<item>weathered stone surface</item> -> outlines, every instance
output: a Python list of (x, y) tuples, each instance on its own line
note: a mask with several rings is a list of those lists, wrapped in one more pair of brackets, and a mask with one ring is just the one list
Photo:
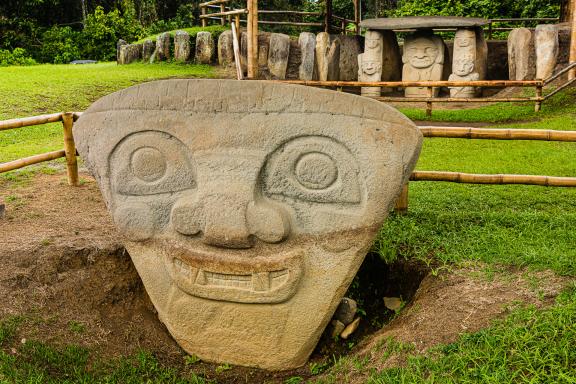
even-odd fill
[(0, 219), (2, 219), (5, 217), (6, 207), (5, 209), (5, 204), (1, 202), (0, 203)]
[(474, 64), (475, 70), (479, 75), (479, 79), (483, 80), (487, 79), (488, 65), (488, 44), (484, 36), (484, 32), (482, 28), (479, 27), (474, 29), (475, 35), (476, 56), (475, 65)]
[[(367, 30), (365, 36), (365, 43), (364, 52), (358, 55), (358, 80), (364, 82), (377, 82), (381, 81), (382, 71), (383, 49), (383, 37), (380, 31)], [(380, 96), (381, 91), (381, 87), (361, 87), (361, 95), (366, 96)]]
[(258, 63), (259, 67), (266, 67), (268, 63), (269, 50), (270, 44), (270, 34), (268, 33), (258, 32)]
[[(381, 30), (380, 32), (383, 38), (382, 43), (383, 43), (382, 50), (382, 72), (381, 81), (400, 81), (402, 76), (402, 55), (398, 43), (396, 34), (392, 31)], [(389, 87), (388, 90), (392, 91)]]
[(359, 26), (366, 28), (376, 30), (392, 30), (415, 29), (448, 28), (467, 28), (483, 26), (489, 22), (488, 20), (480, 18), (459, 17), (451, 16), (412, 16), (410, 17), (386, 18), (366, 19), (361, 22)]
[[(476, 81), (480, 79), (480, 75), (476, 70), (476, 57), (477, 53), (476, 42), (476, 34), (474, 30), (460, 29), (456, 31), (452, 60), (452, 73), (447, 80), (454, 81)], [(475, 96), (477, 92), (476, 87), (450, 87), (450, 96), (457, 98), (471, 98)]]
[(244, 73), (248, 72), (247, 71), (247, 63), (248, 41), (248, 36), (246, 32), (242, 32), (240, 36), (240, 55), (241, 67)]
[(301, 53), (301, 64), (299, 68), (299, 79), (304, 80), (315, 80), (315, 68), (316, 70), (315, 57), (316, 37), (313, 33), (307, 32), (302, 32), (299, 36), (298, 43), (300, 47)]
[(350, 324), (353, 321), (357, 311), (357, 304), (355, 300), (345, 297), (341, 301), (334, 315), (334, 318), (339, 321), (346, 325)]
[(327, 81), (338, 80), (339, 74), (340, 48), (340, 42), (337, 36), (329, 34), (325, 32), (319, 32), (316, 37), (316, 47), (315, 49), (318, 77), (322, 81)]
[(534, 38), (536, 61), (536, 78), (541, 79), (545, 79), (551, 76), (554, 72), (557, 62), (559, 50), (559, 30), (557, 25), (538, 25), (535, 30)]
[(362, 53), (361, 42), (361, 36), (355, 35), (340, 35), (338, 38), (340, 42), (339, 72), (338, 80), (345, 81), (357, 81), (359, 66), (357, 56)]
[(532, 80), (535, 76), (535, 59), (533, 33), (529, 29), (525, 28), (518, 28), (511, 31), (508, 37), (508, 54), (509, 76), (509, 80)]
[(119, 63), (120, 51), (121, 46), (129, 44), (125, 41), (126, 40), (120, 39), (117, 41), (116, 48), (116, 57), (117, 63)]
[(234, 65), (233, 37), (231, 30), (227, 30), (219, 35), (218, 42), (218, 61), (219, 65), (224, 66)]
[(203, 64), (210, 64), (213, 59), (215, 51), (214, 46), (214, 41), (210, 32), (201, 31), (197, 33), (196, 37), (195, 58), (196, 63)]
[(78, 150), (98, 182), (108, 208), (125, 239), (125, 244), (162, 322), (184, 350), (205, 360), (275, 369), (295, 368), (304, 364), (335, 311), (414, 166), (423, 140), (415, 125), (395, 109), (372, 99), (320, 89), (256, 81), (179, 79), (146, 83), (106, 96), (88, 108), (73, 127)]
[(142, 45), (142, 60), (148, 62), (149, 62), (152, 55), (155, 49), (155, 44), (156, 43), (151, 40), (145, 40), (143, 44)]
[(290, 38), (290, 51), (288, 59), (288, 65), (286, 73), (286, 79), (291, 80), (299, 80), (299, 69), (302, 62), (302, 56), (301, 52), (300, 47), (297, 40)]
[(357, 329), (359, 325), (360, 321), (360, 318), (358, 317), (351, 323), (345, 327), (345, 328), (340, 335), (341, 339), (346, 339), (352, 335)]
[(276, 33), (272, 33), (270, 39), (270, 43), (268, 59), (268, 68), (273, 79), (285, 79), (286, 75), (286, 71), (288, 64), (288, 59), (290, 51), (290, 38), (288, 35)]
[(170, 35), (167, 31), (157, 36), (156, 43), (156, 49), (153, 55), (155, 61), (164, 61), (170, 59), (170, 48), (171, 40)]
[(345, 329), (346, 325), (341, 322), (342, 321), (336, 320), (332, 320), (330, 324), (331, 328), (331, 337), (334, 338), (339, 337), (343, 330)]
[[(430, 33), (417, 33), (407, 36), (404, 43), (404, 50), (402, 59), (404, 64), (403, 68), (402, 77), (402, 81), (438, 81), (442, 79), (445, 53), (445, 46), (441, 38)], [(424, 87), (409, 87), (405, 89), (405, 97), (424, 97), (428, 96), (428, 90)], [(434, 88), (434, 96), (438, 95), (438, 88)]]
[(118, 60), (118, 64), (129, 64), (133, 62), (141, 59), (142, 51), (142, 44), (128, 44), (120, 46), (120, 51)]
[[(174, 59), (177, 61), (185, 62), (189, 60), (191, 52), (190, 35), (185, 31), (179, 30), (175, 32), (174, 41)], [(198, 34), (203, 33), (202, 31)]]

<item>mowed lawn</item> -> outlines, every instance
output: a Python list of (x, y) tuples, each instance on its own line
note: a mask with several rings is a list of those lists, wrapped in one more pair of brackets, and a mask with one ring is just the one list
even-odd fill
[[(424, 260), (436, 270), (449, 270), (461, 263), (480, 263), (487, 272), (511, 267), (525, 267), (527, 271), (549, 269), (560, 275), (576, 277), (576, 188), (559, 188), (517, 185), (504, 186), (472, 185), (437, 182), (411, 182), (408, 216), (390, 216), (373, 248), (386, 260), (393, 261), (400, 258)], [(374, 373), (372, 381), (385, 383), (442, 382), (529, 383), (576, 382), (576, 285), (563, 294), (554, 307), (542, 310), (519, 309), (508, 319), (485, 331), (463, 337), (459, 342), (436, 350), (434, 357), (422, 357), (410, 361), (408, 366)], [(0, 68), (0, 119), (4, 119), (67, 110), (82, 110), (102, 95), (139, 82), (168, 77), (213, 76), (209, 67), (172, 65), (136, 65), (120, 66), (107, 63), (87, 66), (47, 66)], [(438, 170), (480, 173), (510, 173), (576, 177), (576, 143), (450, 139), (425, 139), (421, 157), (417, 165), (417, 170)], [(497, 127), (576, 130), (576, 87), (561, 93), (545, 104), (540, 114), (533, 113), (533, 105), (498, 104), (471, 110), (434, 110), (434, 120), (467, 122), (480, 121), (493, 123)], [(0, 132), (0, 162), (61, 148), (61, 131), (58, 124)], [(424, 119), (422, 110), (401, 110), (413, 119)], [(0, 176), (0, 183), (10, 181)], [(3, 372), (0, 363), (0, 380)]]

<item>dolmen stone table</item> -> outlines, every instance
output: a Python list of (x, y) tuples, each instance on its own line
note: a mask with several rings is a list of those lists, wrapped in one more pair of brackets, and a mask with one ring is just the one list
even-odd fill
[[(482, 80), (486, 78), (487, 62), (487, 46), (481, 26), (488, 24), (488, 20), (477, 18), (435, 16), (366, 19), (360, 23), (360, 27), (367, 28), (364, 53), (359, 56), (359, 81), (375, 82), (397, 80), (401, 77), (401, 81), (438, 81), (442, 80), (463, 81)], [(449, 61), (448, 49), (440, 36), (434, 34), (433, 29), (456, 28), (456, 33), (452, 61)], [(452, 87), (450, 91), (451, 97), (462, 98), (474, 97), (478, 92), (474, 87)], [(405, 97), (429, 97), (427, 87), (405, 87)], [(364, 87), (361, 92), (366, 96), (380, 96), (380, 87)], [(403, 44), (403, 51), (401, 55), (395, 32), (408, 32)], [(432, 96), (438, 96), (439, 89), (435, 88)], [(379, 68), (382, 72), (375, 75), (375, 68)], [(398, 63), (401, 57), (402, 69)]]
[(206, 361), (221, 362), (278, 370), (294, 368), (304, 364), (314, 348), (411, 173), (421, 149), (422, 134), (410, 120), (391, 107), (368, 98), (308, 87), (255, 81), (175, 79), (145, 83), (103, 97), (87, 109), (74, 126), (74, 134), (81, 157), (97, 181), (111, 215), (125, 239), (125, 245), (163, 324), (182, 348)]

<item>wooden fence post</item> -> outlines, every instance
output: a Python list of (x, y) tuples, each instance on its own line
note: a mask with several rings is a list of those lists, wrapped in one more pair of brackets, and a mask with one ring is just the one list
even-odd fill
[(247, 0), (248, 5), (247, 28), (247, 32), (248, 36), (247, 41), (247, 66), (248, 78), (253, 79), (258, 79), (258, 5), (257, 0)]
[(79, 183), (77, 159), (76, 156), (76, 149), (72, 131), (73, 127), (73, 123), (74, 115), (72, 112), (63, 112), (62, 115), (63, 132), (64, 140), (64, 149), (66, 157), (67, 168), (67, 172), (68, 184), (72, 186), (78, 186)]
[(536, 86), (535, 91), (536, 89), (536, 98), (538, 99), (535, 103), (534, 109), (536, 113), (541, 111), (542, 101), (542, 86)]
[[(427, 117), (431, 117), (432, 115), (432, 101), (427, 101), (426, 104), (426, 115)], [(433, 87), (427, 87), (428, 98), (432, 98), (434, 94), (433, 89)]]
[(403, 215), (407, 214), (408, 210), (408, 183), (406, 183), (403, 187), (402, 191), (395, 204), (395, 206), (394, 211), (398, 214)]
[[(226, 12), (225, 5), (223, 2), (221, 5), (220, 3), (220, 12), (222, 13)], [(225, 16), (221, 16), (220, 22), (223, 27), (226, 23)]]
[[(207, 19), (205, 18), (201, 18), (201, 23), (202, 27), (206, 27), (207, 25)], [(206, 15), (206, 8), (205, 6), (201, 6), (201, 15)]]

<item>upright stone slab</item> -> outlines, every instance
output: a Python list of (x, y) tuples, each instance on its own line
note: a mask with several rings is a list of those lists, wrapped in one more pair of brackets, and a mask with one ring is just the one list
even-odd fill
[(142, 44), (128, 44), (120, 46), (120, 51), (118, 60), (118, 64), (129, 64), (133, 62), (141, 59), (142, 55)]
[[(477, 52), (476, 43), (476, 34), (474, 30), (464, 29), (458, 29), (455, 34), (452, 63), (452, 73), (447, 80), (454, 81), (476, 81), (480, 79), (480, 75), (476, 70), (476, 56)], [(456, 98), (471, 98), (475, 97), (477, 92), (476, 87), (450, 87), (450, 96)]]
[(509, 75), (509, 80), (532, 80), (535, 76), (535, 61), (534, 42), (532, 32), (526, 28), (518, 28), (510, 31), (508, 38), (508, 53)]
[(116, 47), (116, 59), (118, 64), (120, 64), (120, 48), (123, 46), (128, 44), (125, 40), (121, 39), (120, 38), (117, 42)]
[(226, 30), (219, 35), (218, 42), (218, 62), (220, 66), (228, 66), (234, 64), (233, 39), (232, 30)]
[(214, 56), (214, 41), (210, 32), (201, 31), (197, 33), (196, 37), (195, 58), (196, 63), (201, 64), (210, 64)]
[(242, 71), (245, 73), (247, 72), (247, 63), (248, 41), (248, 36), (246, 32), (242, 32), (240, 35), (240, 59)]
[(559, 51), (559, 30), (557, 25), (538, 25), (535, 30), (534, 38), (536, 59), (536, 78), (541, 79), (545, 79), (551, 76), (554, 72), (557, 62)]
[(319, 32), (316, 37), (316, 46), (315, 50), (318, 76), (320, 81), (329, 81), (338, 80), (339, 75), (340, 47), (340, 42), (337, 36), (331, 35), (325, 32)]
[[(382, 71), (383, 47), (383, 37), (380, 31), (367, 30), (365, 36), (365, 43), (364, 52), (358, 55), (358, 64), (359, 68), (358, 75), (358, 81), (365, 82), (377, 82), (381, 81)], [(380, 96), (381, 88), (379, 87), (361, 87), (361, 95), (366, 96)]]
[(307, 32), (302, 32), (299, 36), (298, 42), (300, 47), (301, 53), (301, 58), (302, 62), (299, 68), (299, 80), (315, 80), (315, 57), (316, 37), (313, 33)]
[(176, 61), (185, 62), (189, 60), (191, 52), (190, 35), (185, 31), (179, 30), (175, 32), (174, 43), (174, 58)]
[(488, 65), (488, 45), (486, 40), (484, 36), (484, 30), (480, 27), (474, 28), (475, 36), (476, 55), (475, 66), (474, 64), (475, 70), (479, 75), (479, 79), (483, 80), (487, 79)]
[(146, 62), (149, 62), (152, 55), (155, 49), (155, 44), (156, 43), (151, 40), (145, 40), (142, 46), (142, 60)]
[(288, 58), (290, 51), (290, 38), (288, 35), (276, 33), (272, 33), (270, 39), (270, 43), (268, 59), (268, 68), (271, 74), (274, 79), (285, 79), (288, 62)]
[[(381, 81), (400, 81), (402, 77), (402, 55), (398, 43), (396, 34), (392, 31), (386, 30), (379, 31), (382, 36), (382, 70)], [(391, 92), (393, 88), (382, 88), (382, 92)]]
[[(417, 32), (406, 37), (404, 44), (402, 81), (438, 81), (442, 80), (445, 52), (445, 47), (441, 38), (431, 33), (423, 32)], [(428, 91), (426, 87), (409, 87), (405, 89), (405, 97), (428, 97)], [(434, 96), (438, 95), (438, 88), (434, 88)]]
[(161, 320), (179, 344), (188, 352), (204, 360), (274, 369), (291, 369), (304, 364), (332, 316), (416, 163), (422, 140), (419, 130), (410, 120), (388, 105), (359, 96), (314, 88), (254, 81), (178, 79), (146, 83), (106, 96), (87, 109), (74, 126), (74, 135), (79, 152), (98, 182), (108, 208), (125, 239), (125, 245)]
[(156, 61), (164, 61), (170, 59), (170, 47), (171, 41), (170, 34), (167, 32), (157, 35), (156, 44), (156, 49), (153, 55)]
[(357, 79), (359, 66), (357, 56), (362, 53), (361, 42), (361, 36), (355, 35), (340, 35), (338, 38), (340, 42), (339, 72), (338, 80), (345, 81), (356, 81)]
[(269, 52), (270, 44), (270, 37), (271, 37), (269, 33), (265, 33), (259, 32), (258, 35), (258, 63), (259, 67), (267, 67), (268, 61)]

